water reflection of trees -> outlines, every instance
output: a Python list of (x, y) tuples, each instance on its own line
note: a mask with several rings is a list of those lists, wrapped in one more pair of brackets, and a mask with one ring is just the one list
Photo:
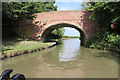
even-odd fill
[(117, 63), (118, 61), (118, 56), (120, 55), (115, 52), (108, 51), (102, 50), (92, 50), (92, 52), (91, 52), (93, 56), (98, 57), (111, 59), (116, 61)]

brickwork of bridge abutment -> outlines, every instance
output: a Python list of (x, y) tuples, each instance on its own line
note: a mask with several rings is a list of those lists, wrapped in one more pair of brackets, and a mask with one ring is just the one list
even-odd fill
[(22, 24), (17, 30), (19, 33), (25, 37), (31, 38), (36, 40), (40, 40), (44, 42), (46, 39), (46, 37), (49, 33), (50, 32), (55, 29), (58, 28), (66, 27), (70, 27), (74, 28), (80, 32), (82, 41), (84, 44), (84, 40), (89, 38), (93, 36), (98, 30), (97, 31), (97, 27), (94, 22), (95, 21), (91, 21), (89, 18), (89, 16), (94, 12), (92, 11), (50, 11), (52, 12), (47, 12), (39, 13), (35, 14), (36, 18), (37, 19), (31, 20), (23, 19), (21, 23)]

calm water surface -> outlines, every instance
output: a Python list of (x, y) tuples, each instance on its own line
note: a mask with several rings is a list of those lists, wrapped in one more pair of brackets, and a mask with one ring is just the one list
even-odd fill
[(118, 59), (116, 55), (112, 52), (105, 51), (92, 49), (86, 48), (80, 46), (80, 40), (78, 39), (66, 39), (68, 40), (63, 40), (63, 44), (58, 45), (48, 49), (33, 53), (27, 54), (12, 58), (6, 59), (2, 61), (2, 68), (3, 72), (5, 69), (12, 69), (15, 71), (11, 74), (21, 73), (23, 74), (28, 78), (118, 78)]

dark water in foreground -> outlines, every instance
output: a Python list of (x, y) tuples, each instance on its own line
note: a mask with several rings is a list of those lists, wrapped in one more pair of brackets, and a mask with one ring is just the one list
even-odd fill
[(86, 48), (80, 46), (80, 42), (79, 39), (66, 39), (68, 40), (63, 40), (63, 44), (59, 45), (56, 46), (42, 51), (29, 54), (27, 54), (12, 58), (3, 60), (2, 63), (2, 68), (3, 72), (5, 69), (12, 69), (14, 70), (13, 74), (19, 73), (23, 73), (27, 78), (118, 78), (118, 60), (116, 55), (112, 52), (105, 51)]

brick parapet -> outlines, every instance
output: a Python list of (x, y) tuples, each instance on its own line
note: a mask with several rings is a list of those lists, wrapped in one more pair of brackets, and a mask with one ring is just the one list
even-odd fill
[[(17, 30), (19, 33), (25, 37), (28, 37), (34, 39), (39, 40), (45, 31), (46, 30), (51, 27), (51, 26), (56, 25), (56, 27), (54, 27), (54, 29), (57, 28), (58, 25), (57, 24), (68, 24), (68, 28), (69, 26), (74, 28), (80, 31), (80, 30), (84, 32), (82, 33), (86, 34), (84, 35), (89, 38), (90, 37), (96, 33), (97, 32), (97, 28), (93, 20), (92, 22), (89, 18), (89, 17), (92, 13), (94, 11), (52, 11), (50, 12), (46, 12), (34, 14), (35, 16), (36, 14), (36, 19), (32, 20), (23, 19), (21, 23), (21, 25)], [(61, 25), (58, 27), (64, 27), (64, 25), (63, 26)], [(71, 26), (72, 25), (74, 26)]]

